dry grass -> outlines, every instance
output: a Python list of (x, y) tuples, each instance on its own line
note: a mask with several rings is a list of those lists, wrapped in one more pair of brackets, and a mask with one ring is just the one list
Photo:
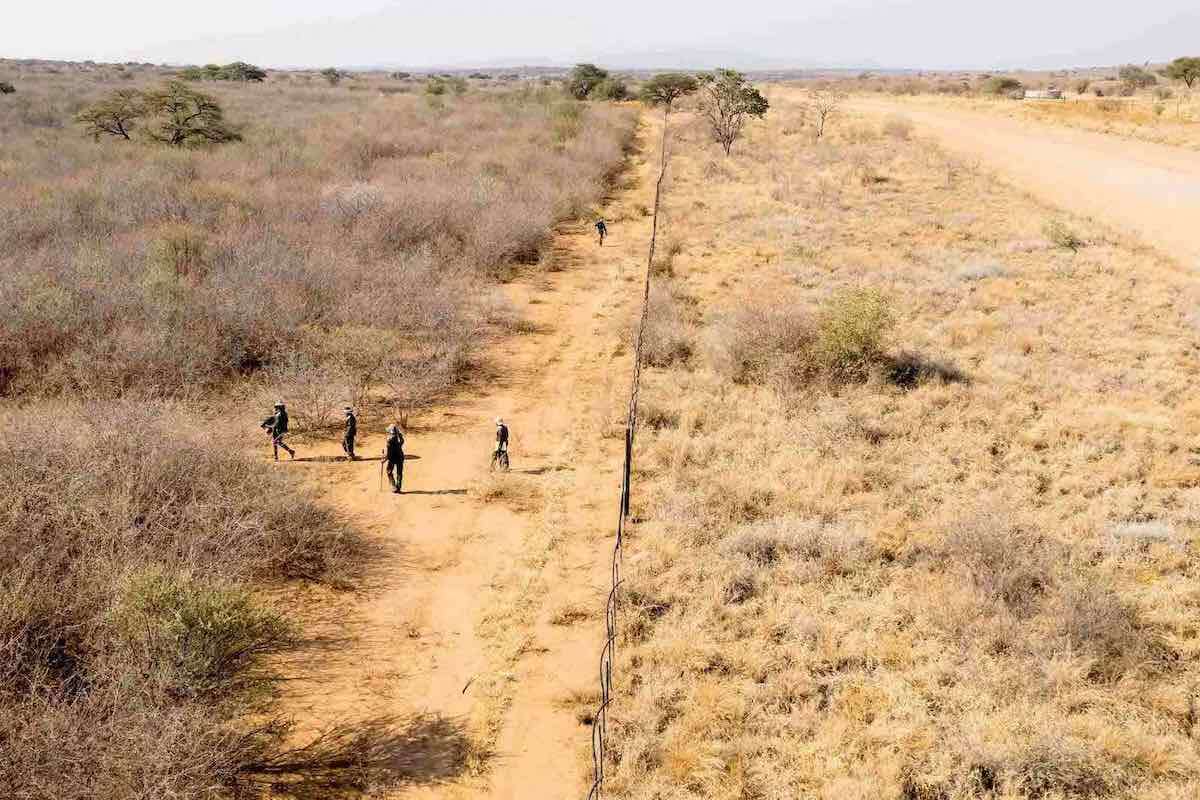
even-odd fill
[[(0, 525), (0, 795), (41, 800), (346, 796), (405, 782), (440, 782), (488, 759), (462, 721), (422, 718), (333, 727), (306, 743), (272, 705), (278, 665), (305, 662), (265, 656), (314, 644), (269, 597), (290, 580), (352, 585), (366, 554), (358, 533), (296, 482), (238, 454), (247, 442), (213, 437), (212, 413), (233, 403), (285, 396), (298, 429), (326, 426), (345, 402), (385, 404), (399, 416), (448, 392), (469, 373), (490, 333), (519, 330), (523, 322), (499, 300), (496, 285), (538, 259), (555, 223), (581, 215), (606, 191), (632, 137), (633, 113), (611, 105), (570, 103), (557, 91), (514, 85), (430, 100), (379, 77), (326, 86), (307, 76), (279, 76), (263, 85), (208, 84), (243, 140), (216, 148), (170, 149), (142, 141), (91, 141), (69, 121), (81, 107), (115, 88), (156, 85), (162, 69), (3, 64), (19, 89), (0, 105), (0, 413), (0, 479), (8, 490)], [(541, 496), (510, 481), (487, 491), (490, 500), (536, 505)]]
[[(297, 646), (298, 630), (254, 591), (254, 586), (300, 578), (342, 584), (352, 577), (365, 551), (358, 533), (284, 474), (215, 448), (199, 436), (183, 412), (111, 404), (57, 407), (4, 417), (5, 445), (0, 451), (0, 475), (10, 499), (0, 517), (0, 709), (7, 722), (0, 737), (0, 783), (12, 797), (232, 797), (253, 764), (283, 752), (288, 724), (271, 719), (267, 691), (279, 677), (262, 667), (261, 656)], [(258, 723), (239, 722), (249, 707), (260, 709)]]
[[(0, 136), (6, 144), (0, 167), (0, 268), (7, 277), (0, 291), (0, 396), (69, 394), (199, 397), (246, 375), (265, 373), (275, 389), (285, 391), (314, 377), (344, 398), (355, 398), (367, 384), (392, 385), (405, 403), (426, 401), (460, 379), (487, 328), (486, 289), (521, 263), (535, 264), (555, 222), (582, 214), (601, 196), (632, 134), (632, 115), (611, 105), (578, 105), (553, 90), (484, 89), (431, 105), (418, 96), (383, 94), (370, 82), (335, 88), (297, 87), (289, 83), (207, 85), (243, 129), (243, 141), (211, 149), (176, 150), (144, 141), (87, 140), (70, 120), (78, 108), (115, 87), (108, 73), (34, 74), (22, 76), (21, 91), (0, 103)], [(155, 74), (144, 70), (122, 85), (152, 83)]]
[[(1184, 798), (1200, 792), (1194, 691), (1200, 683), (1200, 652), (1193, 630), (1200, 508), (1194, 447), (1194, 291), (1190, 273), (1090, 222), (1063, 215), (950, 160), (930, 145), (843, 118), (818, 145), (800, 135), (799, 92), (774, 90), (767, 123), (749, 130), (744, 148), (714, 175), (712, 146), (691, 132), (683, 115), (667, 205), (668, 233), (689, 243), (674, 260), (672, 290), (705, 311), (687, 324), (705, 347), (688, 362), (648, 368), (642, 397), (659, 424), (643, 426), (638, 445), (637, 525), (627, 543), (611, 793), (627, 798)], [(819, 367), (821, 321), (842, 297), (867, 286), (884, 300), (892, 324), (872, 352), (872, 368), (849, 381), (798, 381), (773, 378)], [(1053, 219), (1088, 245), (1074, 250), (1027, 237)], [(886, 181), (858, 180), (863, 162)]]
[(1189, 92), (1180, 84), (1172, 90), (1172, 96), (1161, 100), (1147, 90), (1133, 97), (1104, 97), (1069, 95), (1060, 101), (1032, 101), (990, 100), (978, 98), (941, 98), (935, 102), (952, 107), (964, 107), (1002, 115), (1015, 120), (1058, 125), (1133, 139), (1200, 150), (1200, 91)]

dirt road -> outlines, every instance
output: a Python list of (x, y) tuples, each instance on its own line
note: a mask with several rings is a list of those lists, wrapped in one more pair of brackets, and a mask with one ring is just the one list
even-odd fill
[[(299, 606), (324, 610), (308, 629), (342, 643), (319, 656), (288, 685), (282, 702), (307, 733), (339, 721), (367, 721), (381, 716), (431, 714), (428, 734), (402, 755), (408, 780), (388, 798), (565, 798), (586, 795), (586, 767), (591, 731), (576, 715), (593, 704), (618, 487), (621, 444), (609, 423), (620, 414), (630, 367), (624, 332), (638, 301), (650, 221), (641, 211), (651, 203), (656, 136), (650, 123), (638, 132), (644, 152), (635, 156), (624, 187), (605, 206), (612, 236), (601, 249), (586, 222), (559, 231), (553, 246), (554, 271), (530, 273), (506, 287), (509, 300), (528, 322), (529, 333), (505, 337), (487, 354), (501, 378), (409, 424), (404, 494), (380, 493), (379, 461), (328, 463), (340, 450), (332, 441), (300, 454), (317, 460), (281, 466), (306, 470), (337, 506), (369, 528), (384, 551), (366, 589), (356, 598), (316, 589)], [(512, 432), (512, 473), (496, 480), (487, 469), (496, 416), (504, 417)], [(378, 429), (361, 438), (360, 454), (378, 456), (385, 436)]]
[(1091, 132), (1031, 123), (1022, 123), (981, 112), (952, 109), (915, 100), (896, 101), (871, 98), (856, 98), (851, 105), (855, 110), (878, 116), (895, 113), (913, 120), (916, 135), (933, 137), (948, 151), (974, 161), (1009, 179), (1012, 183), (1057, 206), (1098, 219), (1128, 233), (1200, 270), (1200, 153), (1163, 145), (1127, 140)]

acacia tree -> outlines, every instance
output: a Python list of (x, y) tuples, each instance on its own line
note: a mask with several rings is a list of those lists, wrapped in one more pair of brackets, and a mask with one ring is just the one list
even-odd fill
[(99, 102), (80, 111), (75, 117), (76, 121), (84, 126), (86, 134), (98, 141), (102, 134), (130, 140), (136, 121), (146, 114), (144, 95), (140, 92), (129, 88), (115, 91)]
[(171, 81), (159, 89), (145, 94), (144, 99), (146, 114), (154, 120), (146, 132), (153, 140), (176, 146), (207, 142), (220, 143), (240, 140), (240, 135), (225, 122), (222, 109), (213, 97), (192, 89), (183, 82)]
[(812, 89), (809, 94), (809, 104), (815, 113), (816, 121), (815, 139), (819, 139), (823, 136), (826, 124), (830, 118), (837, 114), (841, 106), (847, 97), (846, 93), (834, 88)]
[(1118, 72), (1119, 78), (1123, 84), (1131, 90), (1149, 87), (1154, 85), (1157, 81), (1153, 73), (1144, 68), (1133, 65), (1126, 65), (1121, 67)]
[(1164, 72), (1169, 79), (1183, 81), (1190, 90), (1200, 78), (1200, 57), (1182, 57), (1176, 59), (1169, 64)]
[(320, 71), (320, 75), (332, 86), (337, 85), (345, 76), (343, 72), (333, 67), (328, 67)]
[(683, 97), (695, 93), (699, 87), (697, 80), (691, 75), (683, 73), (660, 73), (647, 81), (641, 86), (640, 97), (647, 105), (663, 107), (665, 114), (669, 114), (673, 107), (674, 103)]
[(697, 78), (700, 94), (700, 110), (709, 123), (715, 140), (721, 145), (728, 157), (735, 141), (740, 137), (743, 127), (750, 118), (763, 118), (768, 111), (769, 104), (765, 97), (749, 83), (743, 74), (729, 69), (720, 69), (713, 73), (703, 73)]
[(595, 87), (610, 77), (606, 70), (589, 63), (582, 63), (575, 66), (567, 79), (565, 88), (577, 100), (586, 100)]

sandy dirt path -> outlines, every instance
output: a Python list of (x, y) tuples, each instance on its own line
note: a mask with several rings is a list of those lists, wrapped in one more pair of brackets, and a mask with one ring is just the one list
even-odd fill
[[(611, 238), (601, 249), (588, 222), (563, 226), (553, 242), (554, 271), (527, 274), (505, 287), (509, 298), (533, 332), (501, 338), (487, 355), (503, 378), (409, 423), (404, 494), (380, 493), (379, 461), (384, 432), (363, 429), (358, 454), (375, 460), (331, 463), (341, 450), (334, 441), (308, 447), (289, 468), (302, 469), (322, 485), (329, 500), (369, 529), (384, 551), (364, 590), (352, 598), (314, 587), (299, 602), (311, 619), (309, 631), (342, 642), (320, 654), (286, 686), (283, 704), (306, 732), (337, 722), (426, 713), (445, 721), (427, 753), (407, 754), (418, 761), (411, 781), (384, 796), (391, 798), (567, 798), (585, 795), (591, 730), (579, 721), (570, 697), (595, 693), (618, 490), (621, 443), (611, 422), (621, 414), (630, 368), (625, 330), (638, 303), (651, 221), (642, 210), (651, 205), (657, 140), (653, 122), (645, 122), (624, 183), (605, 206)], [(500, 484), (490, 484), (487, 467), (496, 416), (504, 417), (512, 432), (512, 471)], [(455, 742), (444, 740), (449, 729), (473, 750), (467, 769), (452, 765)], [(488, 499), (481, 490), (490, 486), (504, 495)]]
[(934, 106), (918, 101), (854, 98), (852, 109), (878, 116), (895, 113), (913, 120), (917, 135), (934, 137), (947, 151), (975, 161), (1036, 196), (1062, 208), (1094, 218), (1137, 237), (1188, 265), (1200, 268), (1200, 152), (1037, 123), (1019, 122), (980, 112)]

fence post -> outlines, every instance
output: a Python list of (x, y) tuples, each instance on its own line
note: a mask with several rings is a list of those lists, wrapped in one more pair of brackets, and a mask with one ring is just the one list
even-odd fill
[(632, 457), (633, 435), (632, 427), (627, 425), (625, 435), (625, 455), (623, 469), (621, 508), (622, 516), (628, 518), (630, 511)]

